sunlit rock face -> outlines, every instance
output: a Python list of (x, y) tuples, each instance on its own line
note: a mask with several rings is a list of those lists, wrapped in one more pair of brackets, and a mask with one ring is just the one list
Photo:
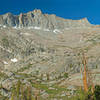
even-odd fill
[(44, 29), (52, 29), (50, 30), (59, 29), (71, 28), (80, 27), (88, 27), (92, 26), (88, 21), (86, 18), (84, 18), (80, 20), (73, 20), (65, 19), (58, 17), (57, 16), (53, 14), (51, 15), (47, 14), (43, 14), (41, 10), (36, 9), (36, 10), (26, 13), (22, 13), (19, 15), (14, 15), (10, 13), (4, 14), (5, 15), (0, 15), (0, 25), (5, 25), (11, 27), (22, 27), (20, 28), (25, 27), (40, 27)]

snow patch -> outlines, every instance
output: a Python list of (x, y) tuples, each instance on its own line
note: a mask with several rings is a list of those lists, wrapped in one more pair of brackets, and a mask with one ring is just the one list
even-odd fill
[(54, 29), (53, 32), (57, 34), (57, 33), (61, 33), (61, 31), (57, 29)]
[(1, 25), (0, 23), (0, 27), (6, 28), (8, 26), (4, 25)]
[(40, 30), (42, 28), (40, 27), (34, 27), (34, 29)]
[(16, 62), (17, 62), (19, 61), (15, 58), (11, 59), (11, 61), (15, 63)]
[(9, 64), (5, 61), (2, 62), (6, 65)]
[(24, 27), (20, 26), (15, 26), (12, 28), (17, 29), (22, 29)]
[(3, 28), (6, 28), (5, 24), (4, 26), (3, 24)]
[(31, 34), (29, 33), (22, 33), (21, 31), (20, 35), (24, 35), (23, 34), (28, 36), (29, 35)]
[(18, 27), (16, 26), (12, 27), (15, 29), (18, 29)]
[(28, 27), (28, 29), (34, 29), (34, 27)]

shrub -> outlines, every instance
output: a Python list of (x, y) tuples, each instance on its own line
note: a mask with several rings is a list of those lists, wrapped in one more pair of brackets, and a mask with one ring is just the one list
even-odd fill
[(68, 73), (64, 73), (64, 77), (67, 78), (68, 78)]
[(2, 40), (3, 46), (8, 47), (9, 46), (9, 42), (7, 38), (3, 38)]
[(94, 95), (94, 100), (100, 100), (100, 86), (98, 85), (95, 86)]

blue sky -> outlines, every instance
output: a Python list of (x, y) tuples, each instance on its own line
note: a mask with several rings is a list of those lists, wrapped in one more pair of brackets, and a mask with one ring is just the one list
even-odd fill
[(43, 13), (53, 14), (57, 14), (55, 15), (68, 19), (78, 19), (82, 18), (87, 17), (89, 21), (93, 24), (100, 24), (100, 0), (0, 0), (0, 14), (4, 14), (5, 13), (10, 12), (14, 14), (18, 14), (22, 12), (25, 13), (29, 11), (31, 11), (35, 9), (41, 9)]

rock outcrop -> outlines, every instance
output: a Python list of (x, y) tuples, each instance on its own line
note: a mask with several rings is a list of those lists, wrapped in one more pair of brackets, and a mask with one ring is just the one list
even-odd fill
[(76, 27), (88, 27), (93, 26), (88, 22), (89, 21), (85, 18), (78, 20), (73, 20), (65, 19), (58, 17), (57, 16), (52, 14), (53, 15), (44, 14), (40, 11), (42, 10), (36, 10), (26, 13), (23, 14), (22, 12), (20, 15), (14, 15), (10, 13), (4, 14), (5, 15), (0, 15), (0, 25), (3, 25), (11, 27), (16, 27), (14, 26), (19, 27), (39, 27), (45, 29), (52, 29), (50, 30), (59, 29), (71, 28)]

